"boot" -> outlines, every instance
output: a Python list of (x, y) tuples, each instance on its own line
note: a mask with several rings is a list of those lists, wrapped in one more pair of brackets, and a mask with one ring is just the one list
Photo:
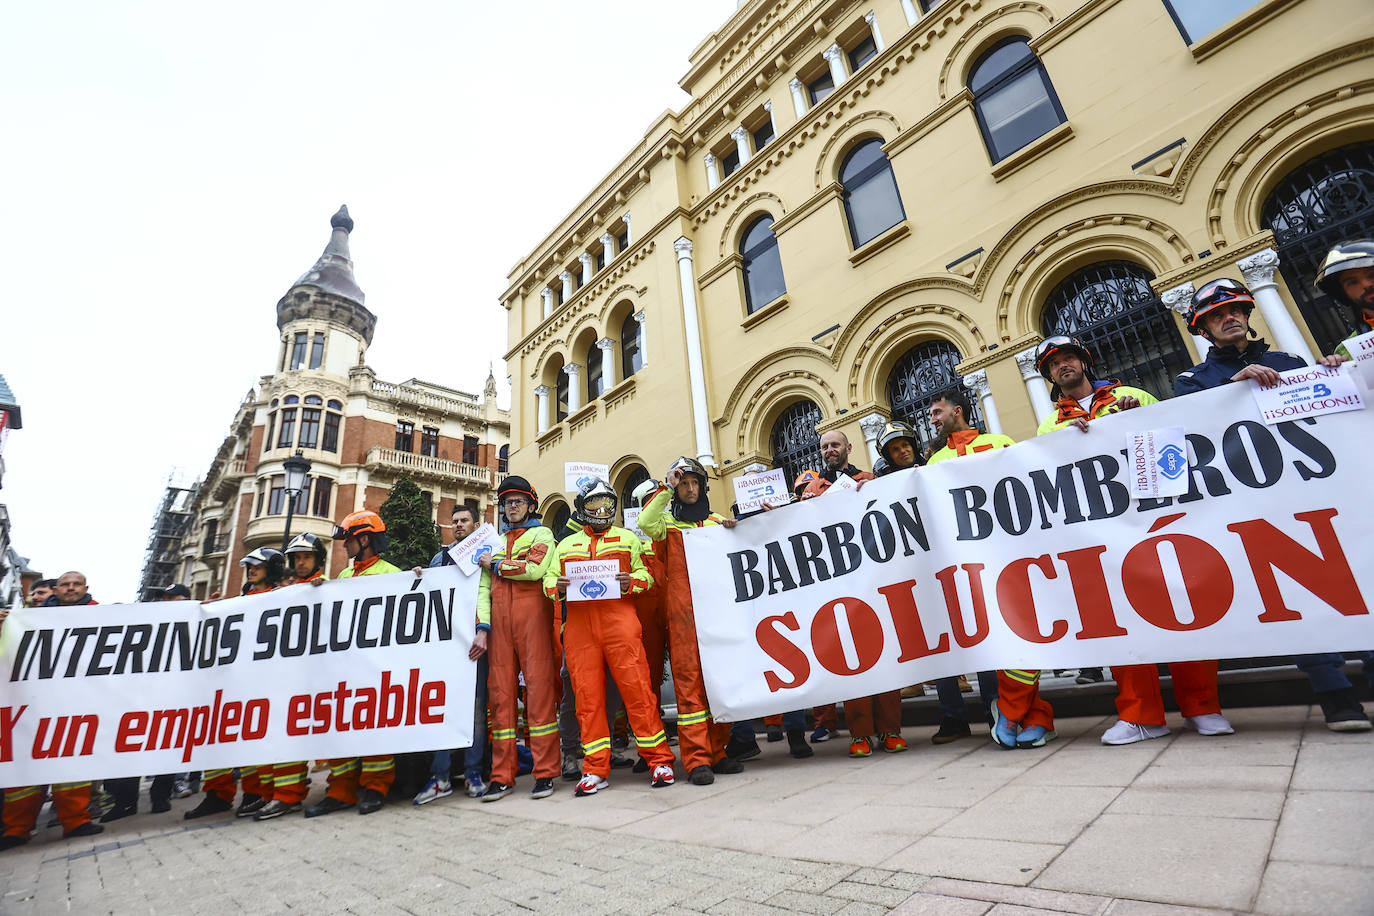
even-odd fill
[(232, 803), (213, 793), (207, 793), (196, 807), (184, 813), (183, 817), (188, 820), (195, 819), (209, 815), (230, 811), (233, 807)]
[(789, 746), (789, 752), (795, 759), (804, 759), (813, 756), (814, 752), (806, 740), (805, 732), (801, 729), (791, 729), (786, 732), (786, 736)]

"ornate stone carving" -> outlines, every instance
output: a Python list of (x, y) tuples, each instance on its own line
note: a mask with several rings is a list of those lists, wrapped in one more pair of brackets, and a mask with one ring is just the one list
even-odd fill
[(1036, 347), (1031, 347), (1016, 354), (1015, 358), (1022, 377), (1025, 382), (1039, 377), (1039, 373), (1035, 365), (1035, 361)]
[(979, 396), (980, 400), (988, 397), (991, 392), (991, 387), (987, 375), (986, 370), (980, 368), (979, 370), (962, 376), (963, 384), (974, 391)]
[(1161, 300), (1166, 307), (1183, 316), (1190, 306), (1192, 297), (1195, 291), (1194, 284), (1190, 282), (1186, 282), (1168, 289), (1161, 294)]
[(1273, 248), (1265, 248), (1248, 257), (1242, 259), (1236, 262), (1246, 284), (1253, 292), (1257, 287), (1274, 285), (1273, 275), (1279, 264), (1279, 256)]

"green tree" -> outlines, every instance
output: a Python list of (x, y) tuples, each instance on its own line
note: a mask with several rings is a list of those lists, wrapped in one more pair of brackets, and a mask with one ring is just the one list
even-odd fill
[(387, 499), (378, 510), (387, 528), (388, 548), (383, 555), (384, 559), (403, 569), (410, 569), (416, 566), (427, 566), (431, 558), (441, 547), (439, 527), (432, 521), (431, 505), (416, 484), (408, 476), (402, 476), (392, 488)]

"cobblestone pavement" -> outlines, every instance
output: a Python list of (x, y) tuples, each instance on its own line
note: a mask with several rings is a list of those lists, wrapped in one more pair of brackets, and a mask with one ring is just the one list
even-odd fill
[(187, 823), (180, 816), (196, 799), (175, 802), (173, 813), (126, 818), (95, 837), (65, 842), (58, 828), (42, 828), (27, 846), (0, 854), (0, 913), (357, 913), (783, 913), (1025, 914), (1059, 912), (1124, 916), (1159, 913), (1369, 914), (1374, 890), (1374, 735), (1331, 735), (1307, 707), (1284, 707), (1231, 712), (1237, 735), (1209, 739), (1185, 732), (1131, 747), (1103, 748), (1098, 739), (1111, 718), (1063, 719), (1058, 740), (1040, 751), (1001, 751), (980, 737), (936, 748), (927, 742), (929, 729), (910, 730), (911, 752), (851, 761), (844, 740), (821, 745), (811, 761), (791, 761), (783, 744), (768, 744), (742, 775), (719, 777), (712, 787), (649, 788), (645, 777), (614, 771), (612, 791), (579, 800), (562, 781), (552, 799), (530, 800), (525, 777), (513, 796), (491, 805), (456, 796), (419, 808), (395, 803), (364, 819), (349, 811), (309, 821), (296, 817), (261, 823), (224, 817)]

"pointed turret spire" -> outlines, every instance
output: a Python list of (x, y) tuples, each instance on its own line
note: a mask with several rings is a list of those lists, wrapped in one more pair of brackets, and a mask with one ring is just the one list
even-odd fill
[(332, 231), (331, 237), (323, 252), (312, 268), (297, 281), (296, 286), (311, 286), (353, 301), (362, 306), (366, 296), (355, 281), (349, 246), (349, 235), (355, 226), (346, 205), (342, 205), (330, 220)]
[(489, 374), (486, 381), (484, 391), (484, 398), (489, 399), (494, 399), (497, 395), (497, 390), (493, 364), (489, 363)]

